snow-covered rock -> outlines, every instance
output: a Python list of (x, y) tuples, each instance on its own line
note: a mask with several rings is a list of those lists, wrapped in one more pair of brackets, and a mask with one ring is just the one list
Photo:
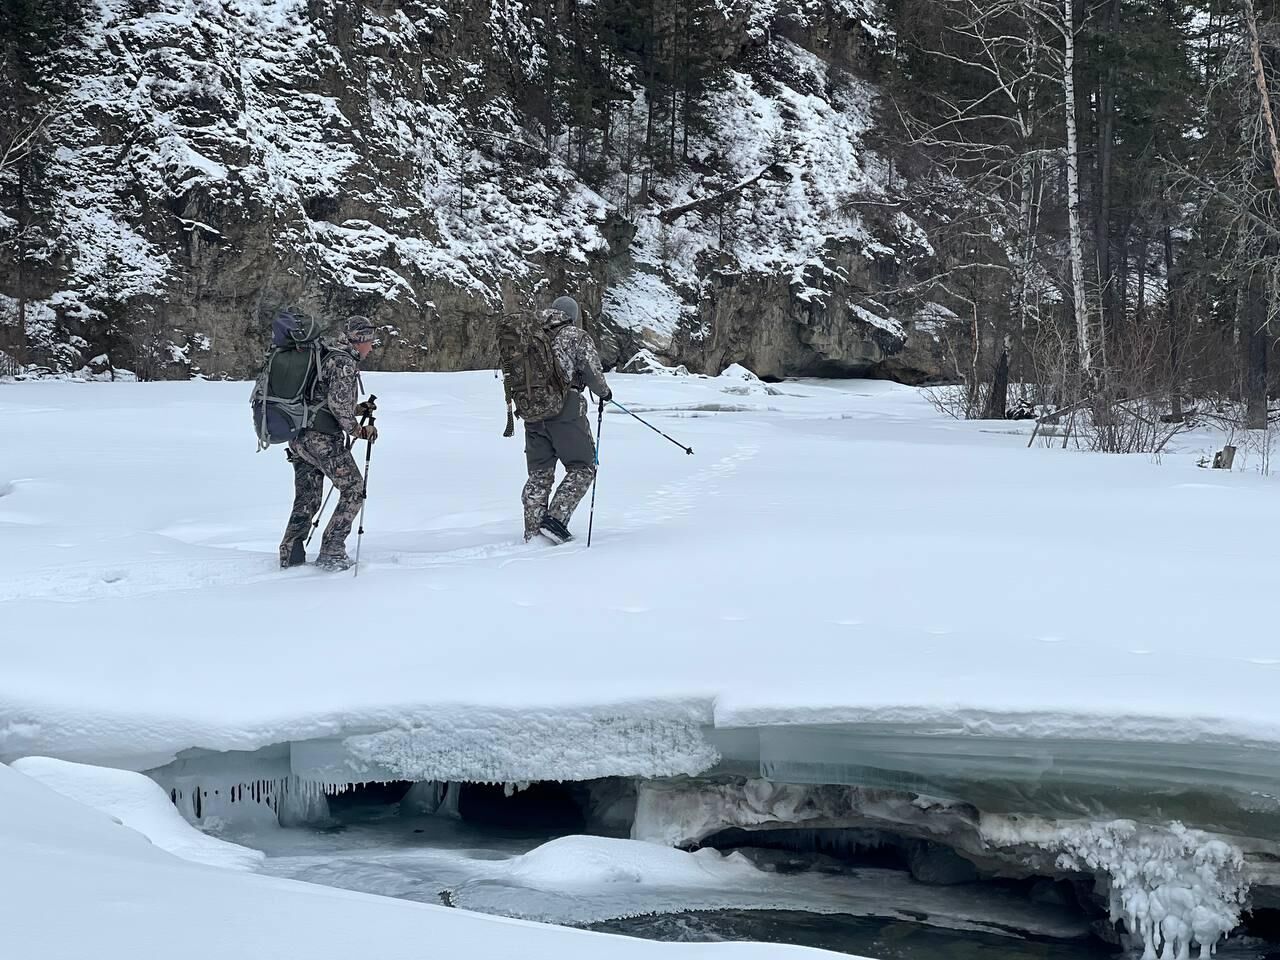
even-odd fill
[(684, 365), (668, 366), (662, 363), (650, 349), (644, 349), (635, 354), (620, 368), (620, 372), (632, 374), (647, 374), (663, 376), (674, 376), (683, 377), (689, 375), (689, 371)]

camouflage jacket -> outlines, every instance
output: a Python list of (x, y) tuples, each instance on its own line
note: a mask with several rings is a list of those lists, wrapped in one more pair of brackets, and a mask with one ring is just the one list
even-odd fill
[(570, 323), (565, 323), (562, 327), (554, 332), (553, 347), (557, 361), (566, 382), (573, 389), (579, 391), (588, 386), (596, 396), (602, 396), (609, 392), (598, 350), (589, 334)]
[(343, 433), (354, 435), (358, 429), (355, 410), (361, 388), (357, 366), (359, 358), (344, 336), (323, 342), (326, 349), (316, 384), (316, 398), (322, 402)]

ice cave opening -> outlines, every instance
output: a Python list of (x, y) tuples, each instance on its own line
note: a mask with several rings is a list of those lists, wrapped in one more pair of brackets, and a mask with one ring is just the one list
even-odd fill
[[(886, 918), (944, 928), (1045, 938), (1164, 960), (1205, 955), (1242, 932), (1274, 949), (1280, 896), (1280, 846), (1263, 832), (1211, 832), (1171, 818), (1123, 818), (1118, 811), (1041, 804), (1020, 812), (959, 797), (945, 799), (898, 784), (780, 782), (725, 763), (701, 776), (607, 776), (584, 780), (422, 780), (404, 776), (416, 764), (378, 762), (338, 738), (281, 744), (239, 754), (194, 749), (149, 772), (188, 820), (207, 832), (266, 852), (268, 869), (300, 879), (578, 926), (649, 913), (675, 915), (691, 897), (671, 897), (666, 871), (700, 878), (696, 901), (703, 912), (747, 909)], [(561, 877), (602, 886), (566, 894)], [(605, 849), (594, 838), (608, 838), (625, 846)]]

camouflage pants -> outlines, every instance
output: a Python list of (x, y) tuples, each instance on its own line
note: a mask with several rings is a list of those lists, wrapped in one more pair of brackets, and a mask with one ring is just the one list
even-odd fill
[(596, 472), (593, 465), (579, 465), (568, 470), (552, 498), (551, 494), (555, 478), (555, 467), (531, 473), (522, 493), (524, 512), (524, 536), (527, 541), (536, 534), (543, 520), (548, 514), (566, 525), (574, 511), (590, 488)]
[[(586, 403), (580, 393), (571, 390), (560, 413), (548, 420), (525, 423), (528, 480), (522, 492), (526, 541), (535, 535), (544, 518), (548, 514), (566, 525), (574, 511), (588, 491), (595, 476), (595, 447), (586, 413)], [(567, 473), (552, 497), (557, 461), (564, 464)]]
[(328, 476), (340, 493), (339, 501), (323, 534), (320, 551), (322, 557), (345, 555), (345, 543), (363, 501), (364, 490), (363, 479), (343, 437), (309, 430), (290, 443), (286, 456), (293, 466), (295, 479), (295, 497), (287, 528), (280, 546), (281, 561), (287, 558), (295, 542), (307, 536), (313, 519), (321, 506), (324, 478)]

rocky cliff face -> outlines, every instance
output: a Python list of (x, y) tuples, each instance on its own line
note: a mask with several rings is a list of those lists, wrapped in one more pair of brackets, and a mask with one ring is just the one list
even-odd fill
[[(710, 54), (693, 83), (695, 57), (674, 28), (641, 50), (619, 30), (614, 7), (399, 0), (98, 0), (37, 57), (23, 80), (22, 123), (45, 121), (31, 156), (1, 172), (6, 191), (0, 226), (0, 348), (54, 368), (74, 369), (100, 354), (145, 376), (244, 376), (257, 365), (266, 334), (262, 315), (287, 302), (335, 319), (356, 311), (374, 318), (384, 342), (373, 363), (393, 369), (460, 369), (493, 364), (493, 324), (501, 312), (569, 290), (584, 303), (611, 362), (644, 347), (703, 371), (742, 361), (767, 376), (871, 374), (902, 353), (909, 330), (874, 295), (886, 265), (908, 262), (923, 243), (919, 229), (904, 217), (869, 221), (856, 204), (882, 192), (889, 173), (862, 142), (876, 90), (858, 76), (876, 41), (875, 12), (859, 0), (781, 6), (732, 2), (696, 7)], [(685, 70), (660, 85), (655, 67), (668, 48)], [(594, 87), (601, 91), (584, 109), (573, 97)], [(10, 36), (10, 62), (26, 39)]]

